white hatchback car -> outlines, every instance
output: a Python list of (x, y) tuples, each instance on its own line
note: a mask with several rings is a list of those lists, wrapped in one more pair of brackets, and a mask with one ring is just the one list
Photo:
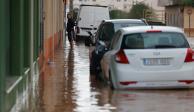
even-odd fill
[(110, 47), (108, 52), (104, 55), (101, 61), (102, 72), (105, 78), (109, 79), (112, 88), (118, 88), (122, 89), (129, 88), (161, 88), (159, 87), (166, 88), (175, 88), (194, 87), (194, 51), (191, 49), (189, 44), (184, 33), (181, 29), (175, 27), (161, 26), (140, 26), (134, 27), (123, 28), (117, 31), (114, 36)]

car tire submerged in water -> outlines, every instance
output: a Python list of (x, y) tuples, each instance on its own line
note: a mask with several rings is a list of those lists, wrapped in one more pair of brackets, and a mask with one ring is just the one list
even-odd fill
[(96, 74), (95, 71), (96, 71), (95, 68), (95, 63), (94, 65), (95, 62), (93, 56), (94, 56), (92, 51), (92, 55), (90, 61), (90, 74)]
[(87, 36), (85, 39), (85, 46), (90, 46), (90, 40)]
[(92, 63), (90, 63), (90, 74), (95, 74), (95, 68), (94, 68)]
[(96, 56), (94, 51), (93, 50), (92, 55), (90, 61), (90, 73), (98, 75), (96, 74), (99, 74), (100, 71), (99, 66), (97, 63), (98, 63), (98, 57)]

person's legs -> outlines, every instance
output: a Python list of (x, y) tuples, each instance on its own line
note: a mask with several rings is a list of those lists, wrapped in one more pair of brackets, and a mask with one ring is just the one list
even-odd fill
[(71, 32), (68, 32), (68, 39), (71, 44), (72, 41), (72, 37)]
[(71, 31), (72, 41), (75, 41), (75, 34), (74, 30)]

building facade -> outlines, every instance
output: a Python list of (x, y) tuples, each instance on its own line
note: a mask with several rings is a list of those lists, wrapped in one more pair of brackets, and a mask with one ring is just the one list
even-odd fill
[[(160, 6), (164, 6), (165, 8), (165, 13), (166, 17), (165, 18), (166, 24), (170, 26), (174, 26), (182, 28), (189, 37), (194, 37), (194, 20), (193, 22), (194, 16), (194, 5), (192, 7), (192, 4), (185, 4), (179, 0), (159, 0), (159, 4)], [(194, 0), (193, 3), (194, 4)]]
[[(74, 4), (74, 8), (78, 8), (79, 10), (79, 6), (82, 4), (99, 5), (105, 5), (109, 7), (111, 11), (112, 10), (121, 10), (127, 12), (129, 12), (133, 5), (137, 4), (138, 3), (143, 3), (150, 7), (154, 13), (154, 17), (151, 18), (157, 19), (156, 20), (164, 23), (164, 15), (165, 17), (164, 11), (164, 7), (159, 6), (158, 4), (158, 0), (72, 0), (74, 1), (73, 6)], [(145, 15), (147, 14), (144, 14), (144, 17), (146, 18)], [(143, 12), (145, 13), (147, 11)]]
[(158, 0), (73, 0), (74, 2), (74, 8), (79, 8), (80, 3), (81, 4), (85, 4), (104, 5), (109, 6), (111, 10), (117, 9), (122, 10), (128, 12), (129, 12), (132, 6), (133, 5), (138, 2), (142, 2), (146, 4), (156, 10), (164, 10), (164, 7), (162, 7), (158, 6)]
[(36, 91), (36, 86), (38, 83), (39, 74), (44, 71), (44, 65), (52, 61), (52, 57), (55, 50), (62, 42), (63, 29), (64, 21), (64, 0), (0, 0), (0, 48), (1, 53), (0, 58), (0, 112), (19, 112), (29, 107), (32, 112), (35, 112), (36, 107), (35, 106), (36, 101), (34, 99), (38, 96)]
[(74, 8), (80, 8), (78, 7), (82, 4), (97, 5), (102, 5), (109, 6), (110, 10), (120, 10), (124, 11), (129, 12), (133, 4), (133, 0), (74, 0)]

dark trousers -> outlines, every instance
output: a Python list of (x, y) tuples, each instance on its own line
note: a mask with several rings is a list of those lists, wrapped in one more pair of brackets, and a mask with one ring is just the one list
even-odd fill
[(73, 39), (71, 31), (69, 31), (68, 34), (68, 38), (69, 42), (72, 42)]

